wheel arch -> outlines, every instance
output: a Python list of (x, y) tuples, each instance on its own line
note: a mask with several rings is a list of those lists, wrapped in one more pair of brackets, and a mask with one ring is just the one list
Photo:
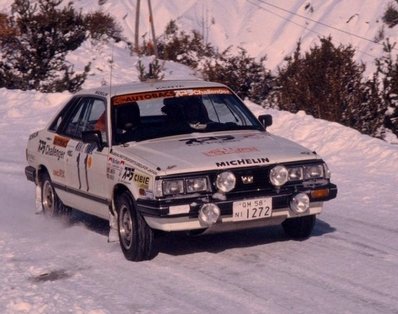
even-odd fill
[(45, 165), (41, 164), (37, 166), (37, 173), (36, 180), (37, 180), (36, 184), (38, 184), (42, 183), (43, 178), (44, 174), (47, 174), (50, 178), (51, 180), (51, 176), (50, 173)]
[(117, 214), (116, 207), (116, 199), (125, 192), (127, 192), (131, 197), (134, 203), (135, 201), (135, 199), (133, 194), (129, 188), (126, 185), (119, 183), (114, 186), (112, 194), (112, 204), (111, 209), (113, 216), (116, 212)]

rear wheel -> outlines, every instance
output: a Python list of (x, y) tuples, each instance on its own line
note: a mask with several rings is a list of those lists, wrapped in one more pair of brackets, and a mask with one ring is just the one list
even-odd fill
[(315, 215), (308, 215), (310, 216), (305, 216), (301, 217), (286, 219), (282, 224), (282, 226), (286, 234), (290, 237), (294, 239), (304, 239), (308, 238), (311, 234), (315, 225), (316, 217)]
[(43, 176), (41, 188), (41, 203), (43, 207), (43, 211), (45, 215), (50, 216), (58, 216), (60, 213), (60, 204), (61, 202), (55, 192), (54, 187), (51, 181), (50, 177), (46, 172)]
[(133, 200), (129, 193), (124, 192), (117, 199), (116, 203), (118, 214), (118, 231), (121, 248), (126, 259), (133, 261), (141, 261), (150, 259), (152, 257), (153, 247), (153, 231), (147, 224), (142, 216), (135, 208)]
[(42, 194), (41, 201), (43, 209), (45, 215), (52, 217), (61, 215), (65, 210), (63, 205), (61, 201), (58, 197), (56, 193), (51, 180), (48, 174), (46, 172), (43, 176), (41, 183), (43, 185), (41, 186)]

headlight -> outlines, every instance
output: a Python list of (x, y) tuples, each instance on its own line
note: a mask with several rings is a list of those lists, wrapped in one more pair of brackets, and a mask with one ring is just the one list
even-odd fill
[(298, 181), (303, 180), (304, 175), (303, 174), (303, 168), (301, 167), (295, 167), (293, 168), (289, 168), (288, 171), (288, 180), (291, 181)]
[(208, 182), (206, 177), (200, 177), (196, 178), (190, 178), (186, 180), (186, 191), (187, 193), (191, 193), (207, 191), (208, 189)]
[(165, 180), (167, 181), (163, 181), (162, 187), (163, 193), (163, 195), (173, 195), (180, 194), (184, 193), (184, 181), (182, 180)]
[(225, 193), (230, 191), (233, 190), (236, 184), (236, 179), (235, 175), (231, 172), (230, 171), (226, 171), (219, 174), (218, 175), (216, 181), (216, 186), (220, 191)]
[(307, 179), (312, 179), (323, 178), (324, 176), (324, 169), (322, 164), (318, 164), (320, 165), (316, 165), (306, 166), (304, 168), (304, 178)]
[(289, 175), (287, 168), (279, 165), (271, 169), (269, 177), (270, 180), (273, 185), (278, 187), (283, 185), (284, 184), (288, 181)]
[(184, 195), (193, 193), (204, 192), (209, 191), (209, 181), (208, 177), (198, 177), (194, 178), (184, 178), (174, 179), (156, 180), (155, 183), (154, 195), (157, 197), (176, 195)]

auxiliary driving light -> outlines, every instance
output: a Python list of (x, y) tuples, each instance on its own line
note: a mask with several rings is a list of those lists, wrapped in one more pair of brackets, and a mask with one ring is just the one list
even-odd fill
[(220, 211), (219, 207), (215, 204), (211, 203), (206, 203), (208, 204), (205, 204), (200, 208), (198, 218), (201, 224), (206, 226), (210, 226), (216, 223), (218, 219), (220, 216)]
[(271, 182), (274, 186), (279, 187), (283, 185), (287, 182), (289, 177), (289, 173), (286, 167), (279, 165), (271, 169), (269, 177)]
[(231, 191), (235, 188), (236, 182), (236, 178), (234, 174), (230, 171), (225, 171), (217, 175), (216, 181), (216, 185), (218, 189), (222, 192), (226, 193)]
[(299, 193), (293, 197), (290, 203), (290, 207), (292, 211), (298, 214), (304, 213), (305, 212), (309, 209), (310, 201), (310, 200), (307, 194), (303, 193)]

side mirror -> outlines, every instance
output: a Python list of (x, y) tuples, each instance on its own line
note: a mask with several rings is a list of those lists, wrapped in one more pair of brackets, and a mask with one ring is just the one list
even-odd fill
[(273, 121), (273, 120), (272, 116), (268, 114), (263, 114), (265, 115), (260, 115), (258, 118), (261, 123), (265, 128), (265, 129), (270, 126), (272, 125)]
[(102, 151), (102, 150), (104, 147), (104, 142), (103, 144), (102, 138), (101, 131), (97, 130), (92, 130), (94, 131), (83, 131), (82, 134), (82, 139), (83, 143), (88, 143), (86, 144), (92, 143), (96, 144), (98, 151)]

